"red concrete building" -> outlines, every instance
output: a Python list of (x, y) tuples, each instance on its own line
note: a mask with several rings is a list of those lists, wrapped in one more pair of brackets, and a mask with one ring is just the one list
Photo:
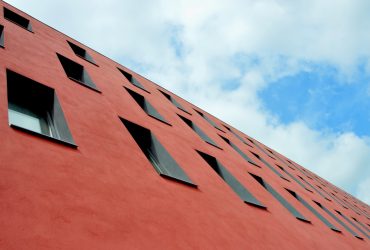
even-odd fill
[(2, 1), (0, 19), (0, 223), (0, 249), (312, 249), (369, 249), (370, 221), (370, 210), (369, 206), (270, 148), (156, 84)]

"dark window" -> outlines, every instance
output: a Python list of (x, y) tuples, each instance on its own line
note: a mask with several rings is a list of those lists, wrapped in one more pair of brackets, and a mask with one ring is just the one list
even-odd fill
[(356, 219), (357, 218), (352, 217), (352, 219), (356, 222), (361, 226), (362, 226), (363, 229), (369, 232), (370, 232), (370, 231), (363, 223)]
[(224, 127), (228, 130), (236, 137), (245, 144), (251, 147), (253, 146), (248, 143), (240, 136), (236, 133), (230, 128), (227, 126), (223, 124)]
[(266, 148), (267, 151), (274, 155), (274, 154), (271, 150)]
[(298, 176), (305, 184), (309, 186), (316, 192), (325, 199), (331, 202), (331, 199), (328, 198), (317, 189), (303, 178), (302, 177), (298, 175)]
[(145, 97), (131, 90), (132, 89), (125, 88), (127, 91), (142, 109), (150, 116), (156, 119), (169, 125), (170, 125), (159, 113), (146, 99)]
[(368, 238), (370, 239), (370, 236), (364, 231), (354, 223), (346, 216), (340, 212), (336, 210), (335, 210), (342, 218), (355, 228), (364, 235)]
[(281, 166), (276, 164), (277, 167), (279, 168), (287, 175), (292, 179), (299, 185), (303, 188), (310, 192), (312, 192), (312, 190), (311, 190), (304, 185), (301, 181), (287, 171)]
[(249, 138), (245, 138), (249, 141), (253, 144), (254, 144), (254, 141)]
[(363, 239), (352, 230), (338, 218), (325, 207), (321, 204), (318, 202), (314, 201), (314, 203), (315, 203), (331, 217), (339, 224), (343, 227), (350, 233), (357, 238), (362, 239)]
[(9, 117), (9, 123), (12, 127), (28, 131), (63, 142), (70, 145), (75, 146), (75, 144), (65, 119), (56, 94), (53, 89), (34, 81), (9, 70), (7, 70), (8, 111)]
[(97, 88), (93, 81), (91, 79), (84, 67), (81, 65), (61, 55), (57, 54), (57, 55), (62, 66), (67, 76), (72, 80), (82, 85), (98, 92), (100, 92)]
[(95, 62), (89, 53), (84, 49), (80, 47), (75, 44), (71, 43), (72, 42), (67, 41), (70, 46), (76, 55), (94, 64), (95, 66), (96, 64)]
[(249, 204), (254, 205), (258, 207), (265, 208), (265, 206), (256, 199), (238, 180), (214, 157), (199, 151), (197, 151), (200, 155), (209, 165), (229, 186), (243, 201)]
[(196, 133), (206, 142), (218, 148), (220, 147), (210, 138), (196, 125), (190, 120), (180, 115), (178, 115), (192, 130)]
[(334, 231), (338, 232), (342, 232), (338, 229), (333, 225), (319, 213), (310, 205), (301, 197), (293, 191), (286, 189), (291, 195), (295, 198), (309, 210), (319, 219), (327, 226)]
[(197, 187), (171, 156), (154, 135), (151, 131), (145, 128), (126, 120), (121, 118), (121, 120), (133, 138), (147, 158), (155, 169), (161, 176), (176, 180), (181, 182), (193, 186)]
[(4, 47), (4, 28), (1, 24), (0, 27), (0, 47)]
[(270, 193), (275, 199), (279, 201), (281, 205), (285, 207), (288, 211), (296, 217), (296, 218), (305, 222), (311, 222), (308, 220), (302, 215), (276, 191), (266, 182), (259, 176), (249, 173), (254, 179)]
[(161, 90), (159, 90), (171, 103), (179, 109), (191, 115), (191, 113), (186, 110), (181, 104), (177, 102), (175, 98), (174, 98), (170, 95)]
[(285, 177), (281, 174), (266, 161), (259, 155), (251, 151), (250, 152), (258, 159), (267, 167), (277, 175), (281, 178), (287, 181), (291, 181)]
[(210, 124), (217, 129), (223, 132), (224, 132), (215, 122), (206, 115), (203, 113), (195, 109), (194, 110), (201, 116)]
[(4, 7), (3, 9), (4, 11), (4, 18), (28, 30), (32, 32), (32, 28), (31, 24), (29, 20), (10, 10)]
[(117, 68), (124, 76), (130, 83), (139, 88), (149, 93), (150, 93), (149, 91), (145, 89), (143, 85), (134, 77), (129, 73), (121, 69)]
[(260, 168), (262, 168), (258, 165), (250, 158), (241, 150), (234, 144), (228, 139), (220, 135), (219, 136), (228, 144), (243, 158), (248, 162)]
[(274, 156), (268, 155), (271, 159), (276, 160), (276, 158), (272, 157)]
[(325, 193), (333, 199), (339, 204), (342, 205), (343, 208), (348, 209), (347, 205), (346, 207), (345, 205), (341, 200), (337, 199), (335, 195), (332, 193), (327, 192), (326, 190), (321, 187), (322, 186), (317, 185), (317, 186), (321, 191)]

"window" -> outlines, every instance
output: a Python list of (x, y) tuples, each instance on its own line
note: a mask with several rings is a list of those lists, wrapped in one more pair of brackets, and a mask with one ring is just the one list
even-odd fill
[(254, 144), (254, 141), (251, 139), (249, 138), (245, 138), (249, 141), (253, 144)]
[(272, 157), (274, 156), (268, 155), (271, 159), (276, 160), (276, 158)]
[(310, 224), (310, 221), (308, 220), (302, 215), (276, 191), (266, 182), (259, 176), (249, 173), (258, 183), (262, 186), (278, 201), (279, 201), (282, 206), (283, 206), (292, 214), (298, 219), (305, 222), (309, 222)]
[(54, 90), (48, 87), (7, 69), (8, 110), (10, 126), (19, 129), (27, 131), (60, 141), (71, 146), (77, 147), (75, 144), (66, 122), (56, 94)]
[(309, 186), (316, 192), (325, 199), (331, 202), (332, 200), (328, 198), (324, 195), (317, 189), (312, 185), (308, 182), (302, 177), (298, 175), (298, 176), (305, 184)]
[(285, 180), (290, 182), (290, 180), (285, 177), (281, 174), (267, 162), (259, 155), (251, 151), (250, 152), (258, 159), (266, 166), (277, 175), (281, 178)]
[(319, 219), (327, 226), (334, 231), (338, 232), (342, 232), (340, 230), (333, 225), (324, 217), (319, 213), (310, 205), (301, 197), (293, 191), (286, 189), (289, 193), (303, 205), (309, 210)]
[(124, 87), (131, 96), (136, 102), (143, 110), (145, 112), (150, 116), (154, 118), (171, 126), (159, 113), (146, 99), (145, 97), (135, 92), (130, 89)]
[(59, 54), (57, 54), (57, 55), (62, 66), (67, 76), (72, 80), (82, 85), (98, 92), (101, 92), (97, 88), (93, 81), (91, 79), (87, 72), (83, 66)]
[(220, 135), (219, 136), (228, 144), (243, 158), (248, 162), (257, 167), (262, 168), (258, 165), (242, 151), (234, 144), (228, 139)]
[(229, 131), (236, 137), (241, 141), (248, 146), (252, 147), (253, 146), (248, 143), (240, 136), (236, 133), (230, 128), (227, 126), (223, 124), (224, 127)]
[(319, 202), (313, 201), (314, 203), (324, 211), (331, 217), (339, 224), (344, 228), (350, 233), (357, 238), (362, 239), (363, 239), (352, 230), (338, 218), (325, 207), (321, 204)]
[(370, 233), (370, 231), (363, 223), (356, 219), (357, 218), (352, 217), (352, 219), (356, 222), (365, 230), (369, 231)]
[(197, 151), (199, 154), (209, 165), (229, 186), (243, 201), (249, 204), (262, 208), (267, 208), (255, 198), (237, 179), (215, 158), (214, 157), (199, 151)]
[(0, 47), (4, 47), (4, 26), (0, 25)]
[(32, 32), (32, 28), (31, 24), (29, 20), (10, 10), (4, 7), (3, 9), (4, 11), (4, 18), (18, 25), (27, 30)]
[(343, 208), (348, 209), (348, 207), (343, 204), (339, 199), (337, 199), (333, 193), (330, 193), (328, 192), (320, 186), (318, 185), (316, 186), (323, 192), (329, 196), (333, 199), (339, 204), (342, 205)]
[(95, 62), (89, 53), (84, 49), (68, 41), (67, 42), (77, 56), (78, 56), (95, 65), (97, 64)]
[(217, 124), (206, 115), (203, 113), (195, 109), (194, 110), (201, 116), (210, 124), (217, 129), (223, 132), (224, 132)]
[(192, 181), (171, 156), (154, 135), (151, 131), (145, 128), (124, 119), (120, 118), (122, 122), (127, 129), (146, 157), (155, 169), (161, 176), (176, 180), (183, 183), (196, 187), (196, 185)]
[(149, 91), (145, 89), (143, 85), (134, 77), (129, 73), (121, 69), (117, 68), (131, 84), (149, 93), (150, 93)]
[(363, 230), (355, 224), (346, 216), (339, 211), (335, 210), (341, 217), (360, 232), (368, 238), (370, 239), (370, 236)]
[(308, 191), (312, 193), (312, 192), (313, 191), (308, 188), (298, 179), (287, 171), (281, 166), (276, 164), (277, 167), (279, 168), (287, 175), (292, 179), (303, 188)]
[(178, 115), (192, 130), (200, 136), (203, 140), (211, 145), (216, 147), (220, 149), (222, 149), (210, 138), (197, 126), (190, 120), (180, 115)]
[(183, 107), (181, 104), (176, 101), (176, 99), (175, 99), (170, 95), (161, 90), (159, 90), (171, 103), (179, 109), (191, 115), (191, 113), (189, 112), (184, 108)]
[(265, 149), (273, 155), (275, 154), (270, 150), (271, 149), (266, 148)]

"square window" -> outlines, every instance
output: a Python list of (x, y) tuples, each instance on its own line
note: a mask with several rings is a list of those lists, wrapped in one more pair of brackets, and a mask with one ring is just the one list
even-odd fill
[(131, 96), (136, 102), (143, 110), (145, 112), (150, 116), (154, 118), (171, 126), (158, 111), (147, 101), (145, 97), (135, 92), (130, 89), (124, 87)]
[(186, 184), (196, 187), (197, 185), (192, 182), (192, 181), (177, 163), (159, 141), (151, 131), (143, 127), (126, 120), (122, 118), (120, 118), (122, 122), (147, 158), (158, 173), (162, 176), (179, 181)]
[(255, 180), (273, 196), (280, 204), (284, 207), (294, 216), (298, 219), (302, 221), (310, 223), (311, 222), (307, 219), (301, 214), (285, 199), (271, 186), (261, 177), (253, 174), (251, 173), (249, 173)]
[(183, 107), (181, 104), (176, 101), (176, 99), (175, 99), (170, 95), (161, 90), (159, 90), (171, 103), (179, 109), (190, 115), (192, 114), (189, 112), (184, 108)]
[(49, 138), (55, 139), (71, 146), (77, 147), (75, 144), (65, 119), (57, 97), (55, 91), (51, 88), (34, 81), (9, 70), (7, 70), (7, 81), (8, 103), (8, 107), (9, 123), (12, 127), (31, 132), (35, 134), (39, 134)]
[(319, 213), (307, 202), (301, 197), (298, 194), (291, 190), (287, 189), (286, 189), (288, 192), (289, 193), (296, 199), (304, 206), (309, 210), (320, 220), (327, 226), (331, 229), (336, 232), (341, 232), (340, 230), (333, 225), (324, 217)]
[(219, 136), (228, 144), (242, 157), (248, 162), (255, 166), (256, 166), (260, 168), (262, 167), (259, 166), (250, 158), (240, 149), (233, 143), (228, 139), (220, 135)]
[(98, 92), (101, 92), (97, 88), (95, 84), (91, 79), (87, 72), (83, 66), (59, 54), (57, 54), (59, 60), (67, 76), (72, 80), (82, 85)]
[(195, 123), (188, 119), (180, 115), (178, 115), (192, 130), (200, 136), (203, 140), (209, 144), (218, 148), (221, 149), (217, 144), (202, 131)]
[(263, 204), (258, 201), (244, 186), (229, 172), (216, 158), (205, 153), (198, 151), (197, 150), (198, 153), (208, 164), (228, 185), (243, 201), (249, 204), (262, 208), (266, 208)]
[(203, 119), (204, 119), (211, 125), (217, 129), (223, 132), (226, 132), (224, 131), (212, 120), (206, 115), (199, 111), (195, 109), (194, 109), (199, 115), (203, 117)]
[(68, 41), (67, 41), (69, 45), (77, 56), (78, 56), (95, 65), (97, 64), (95, 62), (89, 53), (84, 49)]
[(0, 47), (4, 47), (4, 26), (0, 25)]
[(27, 30), (32, 32), (32, 28), (31, 24), (29, 20), (14, 12), (4, 7), (3, 9), (4, 11), (4, 18), (18, 25)]
[(316, 201), (313, 200), (314, 203), (323, 210), (339, 224), (355, 237), (362, 240), (364, 239), (361, 237), (349, 227), (336, 216), (327, 208), (320, 203)]
[(130, 83), (135, 86), (145, 91), (146, 92), (150, 93), (149, 91), (145, 89), (143, 85), (134, 77), (129, 73), (119, 68), (117, 68)]

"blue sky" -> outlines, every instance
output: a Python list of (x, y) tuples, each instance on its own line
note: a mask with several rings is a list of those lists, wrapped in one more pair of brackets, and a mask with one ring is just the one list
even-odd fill
[(313, 0), (309, 1), (251, 0), (176, 0), (138, 0), (134, 1), (106, 0), (55, 1), (41, 0), (28, 1), (20, 0), (8, 0), (12, 4), (53, 27), (143, 75), (287, 156), (366, 202), (370, 203), (370, 128), (369, 124), (370, 70), (370, 0)]
[(370, 80), (370, 76), (365, 72), (363, 63), (359, 65), (355, 74), (349, 79), (340, 79), (338, 70), (328, 65), (323, 65), (317, 64), (308, 71), (301, 71), (296, 74), (279, 79), (258, 93), (266, 109), (278, 116), (282, 123), (290, 123), (298, 120), (303, 121), (313, 129), (322, 130), (327, 130), (336, 133), (352, 132), (359, 136), (370, 136), (370, 90), (369, 86)]

